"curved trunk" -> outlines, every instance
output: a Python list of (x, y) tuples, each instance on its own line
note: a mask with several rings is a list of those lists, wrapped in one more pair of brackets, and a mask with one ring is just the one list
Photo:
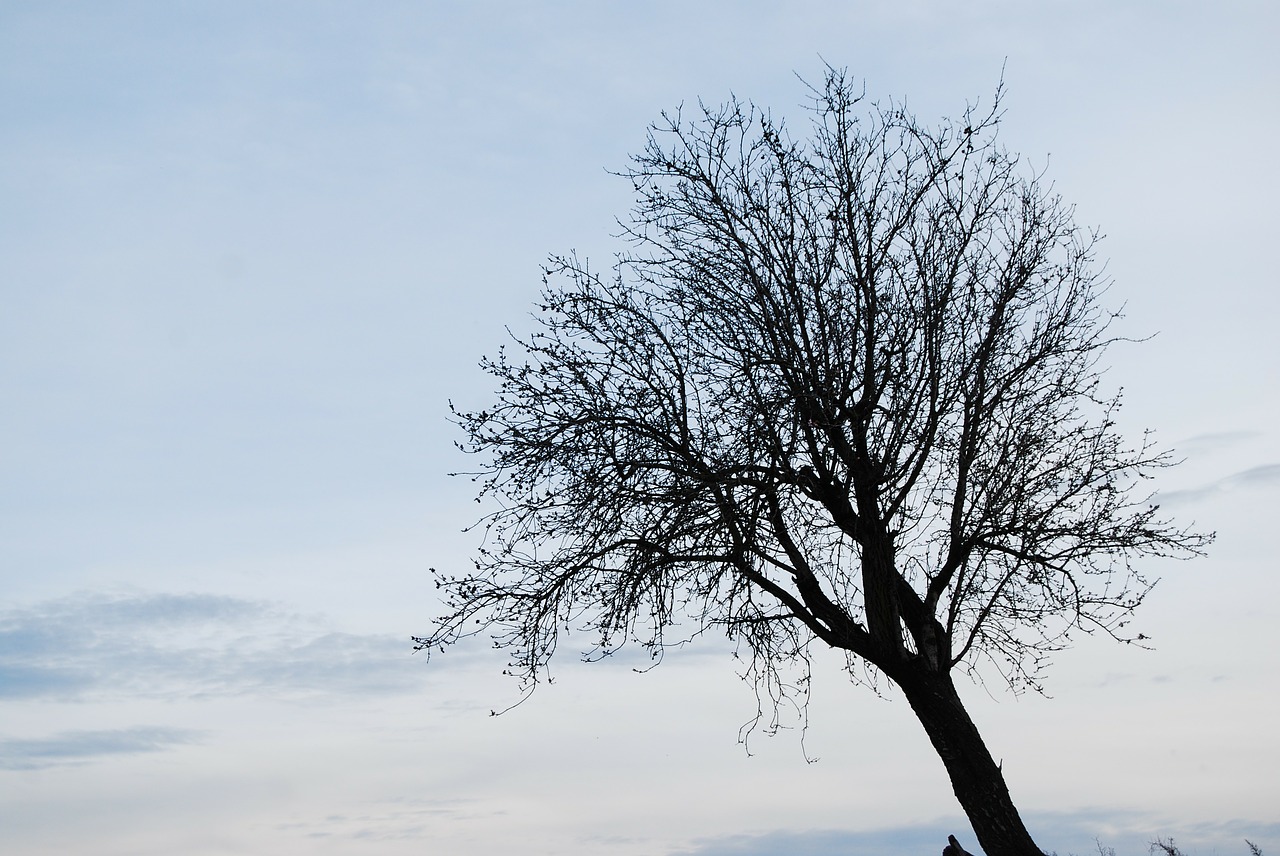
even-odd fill
[(1012, 801), (1000, 767), (992, 757), (972, 720), (963, 706), (949, 675), (922, 667), (894, 676), (944, 764), (952, 783), (955, 794), (971, 823), (981, 848), (989, 856), (1044, 856), (1026, 829)]

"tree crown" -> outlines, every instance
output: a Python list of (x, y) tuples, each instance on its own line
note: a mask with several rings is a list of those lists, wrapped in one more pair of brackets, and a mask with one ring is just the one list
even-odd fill
[(833, 71), (813, 93), (811, 134), (798, 141), (766, 112), (739, 102), (664, 115), (624, 175), (636, 190), (636, 205), (622, 229), (629, 246), (606, 276), (571, 254), (551, 260), (534, 331), (482, 365), (498, 384), (492, 407), (454, 413), (480, 463), (481, 495), (497, 501), (472, 573), (439, 576), (449, 611), (418, 645), (429, 650), (484, 631), (512, 655), (511, 669), (531, 687), (567, 630), (587, 630), (599, 655), (632, 641), (660, 654), (675, 627), (723, 628), (747, 654), (747, 674), (776, 698), (787, 692), (786, 665), (805, 665), (814, 640), (845, 652), (851, 674), (865, 664), (893, 678), (916, 666), (943, 671), (990, 662), (1013, 687), (1037, 684), (1044, 658), (1080, 629), (1130, 639), (1122, 628), (1151, 586), (1130, 564), (1135, 557), (1193, 554), (1209, 540), (1162, 518), (1141, 485), (1172, 460), (1145, 436), (1131, 446), (1115, 428), (1119, 396), (1102, 389), (1100, 366), (1115, 315), (1101, 304), (1108, 283), (1095, 256), (1097, 234), (1077, 227), (1070, 207), (998, 143), (1000, 89), (991, 107), (927, 128), (900, 104), (868, 105), (844, 74)]

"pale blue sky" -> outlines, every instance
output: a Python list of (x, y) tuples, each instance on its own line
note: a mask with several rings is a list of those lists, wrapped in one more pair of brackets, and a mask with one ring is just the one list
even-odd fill
[(1146, 566), (1163, 580), (1141, 616), (1154, 652), (1089, 642), (1059, 657), (1044, 700), (965, 690), (1039, 842), (1057, 852), (1143, 854), (1154, 835), (1174, 836), (1199, 856), (1245, 854), (1244, 837), (1280, 853), (1280, 739), (1274, 727), (1280, 597), (1269, 530), (1280, 491), (1278, 293), (1275, 269), (1280, 13), (1264, 2), (579, 2), (9, 2), (0, 4), (0, 770), (0, 851), (29, 854), (592, 854), (694, 856), (937, 852), (950, 831), (974, 846), (938, 762), (904, 704), (844, 685), (834, 670), (818, 683), (805, 761), (795, 732), (753, 741), (749, 758), (735, 739), (754, 702), (716, 645), (688, 651), (650, 674), (564, 663), (558, 682), (503, 718), (486, 715), (514, 699), (498, 658), (480, 648), (426, 663), (407, 644), (437, 611), (427, 567), (466, 562), (472, 485), (444, 474), (461, 466), (445, 403), (485, 401), (476, 361), (525, 320), (546, 254), (573, 249), (607, 265), (630, 186), (612, 176), (662, 109), (737, 93), (803, 124), (801, 76), (820, 78), (823, 58), (866, 79), (870, 95), (903, 97), (926, 120), (989, 96), (1005, 67), (1008, 145), (1048, 171), (1084, 223), (1100, 225), (1126, 332), (1154, 340), (1114, 351), (1112, 381), (1126, 389), (1125, 426), (1155, 428), (1188, 462), (1154, 487), (1178, 514), (1220, 534), (1207, 560)]

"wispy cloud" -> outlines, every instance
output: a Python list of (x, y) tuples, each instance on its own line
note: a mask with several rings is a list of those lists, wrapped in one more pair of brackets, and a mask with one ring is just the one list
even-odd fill
[(1203, 433), (1186, 438), (1176, 443), (1175, 448), (1178, 453), (1193, 456), (1215, 452), (1233, 447), (1250, 440), (1264, 436), (1262, 432), (1249, 430), (1234, 431)]
[(473, 800), (447, 798), (437, 799), (399, 798), (361, 806), (347, 813), (325, 815), (322, 819), (299, 821), (277, 825), (277, 829), (313, 839), (350, 839), (370, 841), (429, 839), (433, 825), (443, 820), (459, 823), (483, 823), (506, 812), (493, 809)]
[(137, 727), (126, 729), (91, 731), (66, 731), (47, 738), (33, 739), (0, 739), (0, 770), (29, 770), (57, 766), (81, 764), (107, 756), (160, 752), (177, 746), (199, 742), (203, 736), (201, 732), (161, 727)]
[(1265, 489), (1280, 485), (1280, 463), (1273, 463), (1248, 468), (1218, 479), (1196, 488), (1167, 492), (1158, 494), (1153, 499), (1163, 505), (1187, 504), (1199, 501), (1216, 494), (1237, 489)]
[(128, 696), (163, 697), (257, 694), (282, 697), (311, 694), (370, 694), (406, 691), (421, 686), (425, 671), (420, 659), (411, 658), (409, 639), (333, 632), (320, 619), (298, 616), (270, 603), (204, 594), (135, 593), (126, 595), (83, 594), (0, 613), (0, 700), (30, 698), (73, 700)]

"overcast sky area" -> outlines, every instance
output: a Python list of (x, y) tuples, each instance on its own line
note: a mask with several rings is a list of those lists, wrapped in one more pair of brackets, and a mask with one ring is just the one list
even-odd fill
[(1219, 533), (1206, 559), (1142, 564), (1160, 582), (1138, 617), (1154, 651), (1089, 638), (1057, 657), (1043, 698), (960, 684), (1038, 844), (1059, 854), (1143, 856), (1151, 839), (1171, 836), (1193, 856), (1247, 856), (1245, 837), (1280, 856), (1280, 688), (1280, 575), (1275, 574), (1274, 511), (1280, 498), (1280, 300), (1276, 273), (1280, 8), (1271, 2), (913, 2), (59, 2), (0, 2), (0, 853), (220, 855), (911, 856), (939, 853), (949, 832), (978, 850), (933, 749), (902, 698), (850, 686), (835, 667), (818, 669), (808, 731), (737, 741), (756, 704), (720, 643), (695, 644), (642, 676), (623, 663), (575, 664), (569, 639), (554, 683), (505, 716), (488, 716), (517, 700), (500, 655), (479, 644), (427, 662), (409, 643), (440, 611), (428, 567), (464, 567), (477, 539), (459, 531), (479, 513), (448, 418), (447, 400), (481, 405), (489, 392), (475, 363), (528, 321), (547, 254), (574, 250), (607, 268), (632, 188), (615, 176), (663, 109), (736, 95), (769, 107), (802, 134), (806, 80), (821, 80), (824, 60), (864, 80), (872, 98), (900, 97), (927, 122), (990, 98), (1005, 68), (1005, 143), (1053, 179), (1082, 224), (1100, 226), (1123, 334), (1148, 341), (1114, 348), (1107, 382), (1126, 391), (1121, 425), (1135, 437), (1148, 426), (1186, 461), (1151, 486), (1179, 520)]

